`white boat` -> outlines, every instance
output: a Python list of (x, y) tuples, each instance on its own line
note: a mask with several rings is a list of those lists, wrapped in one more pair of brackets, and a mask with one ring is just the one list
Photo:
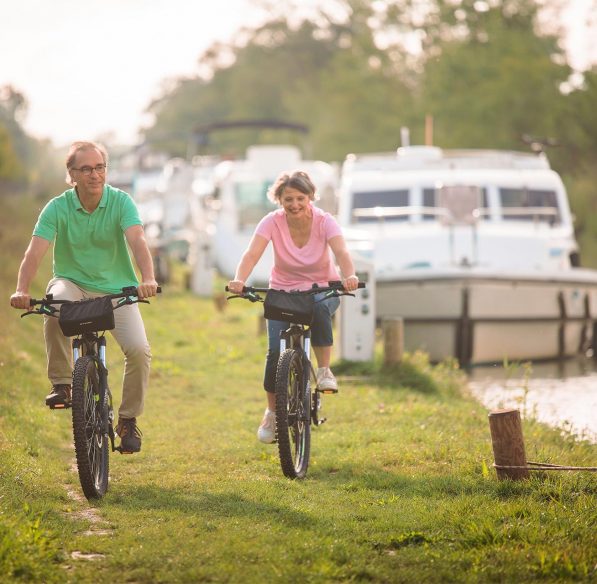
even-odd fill
[(338, 217), (347, 234), (356, 229), (370, 240), (375, 269), (378, 318), (402, 317), (406, 350), (425, 349), (434, 362), (455, 356), (462, 365), (491, 362), (563, 358), (586, 350), (592, 345), (594, 317), (597, 311), (597, 272), (578, 268), (579, 257), (567, 195), (559, 175), (551, 169), (545, 154), (480, 150), (443, 150), (437, 147), (417, 146), (400, 148), (395, 153), (348, 156), (342, 168)]
[[(326, 210), (333, 211), (337, 181), (336, 171), (331, 165), (322, 161), (310, 160), (303, 160), (300, 151), (297, 147), (288, 145), (256, 145), (248, 148), (245, 159), (224, 161), (215, 166), (213, 177), (215, 188), (213, 203), (213, 236), (211, 242), (211, 250), (215, 266), (219, 272), (227, 278), (232, 278), (242, 254), (247, 247), (257, 224), (266, 214), (277, 208), (267, 197), (267, 191), (281, 171), (301, 170), (307, 172), (317, 187), (320, 198), (317, 204)], [(248, 283), (254, 285), (266, 285), (273, 265), (273, 252), (270, 244), (255, 268)]]

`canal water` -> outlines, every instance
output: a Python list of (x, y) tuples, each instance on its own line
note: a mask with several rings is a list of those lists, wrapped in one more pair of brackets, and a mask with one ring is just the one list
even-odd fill
[(470, 370), (468, 386), (472, 394), (489, 410), (504, 408), (519, 408), (522, 417), (531, 417), (539, 421), (561, 429), (565, 433), (573, 435), (577, 438), (597, 444), (597, 365), (592, 359), (578, 358), (561, 362), (484, 366), (475, 367)]

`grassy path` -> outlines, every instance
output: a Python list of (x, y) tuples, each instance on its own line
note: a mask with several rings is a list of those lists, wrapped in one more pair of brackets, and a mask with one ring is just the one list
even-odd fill
[[(325, 398), (328, 423), (314, 433), (310, 472), (306, 481), (291, 482), (281, 476), (275, 447), (258, 444), (254, 435), (265, 404), (260, 385), (265, 337), (257, 337), (256, 308), (237, 301), (219, 313), (211, 301), (194, 298), (177, 286), (166, 287), (163, 296), (143, 309), (154, 355), (150, 393), (140, 425), (144, 433), (143, 452), (133, 456), (112, 455), (110, 492), (102, 502), (90, 506), (81, 496), (73, 464), (69, 412), (51, 412), (42, 406), (47, 387), (40, 319), (33, 317), (21, 321), (7, 303), (35, 211), (6, 200), (0, 203), (1, 280), (0, 385), (0, 582), (345, 582), (469, 582), (594, 581), (596, 577), (597, 478), (594, 474), (554, 473), (522, 483), (497, 482), (494, 475), (486, 410), (459, 391), (460, 376), (448, 367), (432, 368), (419, 355), (394, 372), (344, 384), (340, 396)], [(537, 423), (523, 423), (529, 459), (594, 467), (597, 447), (575, 442)], [(118, 403), (122, 370), (118, 347), (109, 339), (111, 385)], [(50, 266), (46, 264), (38, 283), (43, 284)]]

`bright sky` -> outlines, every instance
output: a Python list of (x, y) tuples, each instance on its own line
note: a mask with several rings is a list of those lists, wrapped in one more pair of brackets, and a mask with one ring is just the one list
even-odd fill
[[(135, 143), (138, 128), (145, 122), (143, 113), (153, 98), (158, 97), (165, 80), (196, 73), (198, 57), (216, 40), (229, 41), (241, 26), (254, 24), (264, 17), (246, 0), (132, 0), (9, 0), (0, 7), (0, 86), (9, 84), (25, 95), (30, 107), (24, 126), (33, 136), (51, 138), (59, 147), (77, 139), (92, 139), (112, 131), (120, 142)], [(570, 7), (564, 15), (563, 23), (572, 30), (568, 42), (574, 64), (580, 68), (587, 67), (589, 57), (597, 61), (597, 42), (582, 24), (588, 18), (595, 20), (595, 0), (566, 0)]]
[(37, 137), (50, 137), (58, 146), (79, 139), (93, 139), (105, 132), (113, 131), (121, 142), (135, 142), (137, 128), (143, 123), (143, 113), (152, 99), (160, 95), (164, 79), (196, 73), (199, 56), (216, 40), (229, 41), (241, 26), (254, 23), (257, 15), (247, 0), (142, 0), (13, 0), (1, 3), (0, 12), (0, 86), (10, 84), (25, 95), (30, 105), (24, 127)]

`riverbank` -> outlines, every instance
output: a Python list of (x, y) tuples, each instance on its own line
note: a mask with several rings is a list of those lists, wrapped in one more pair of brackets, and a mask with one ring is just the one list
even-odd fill
[(559, 429), (566, 435), (570, 435), (578, 439), (597, 444), (597, 374), (594, 361), (580, 357), (562, 362), (516, 365), (505, 367), (480, 367), (472, 370), (469, 375), (468, 387), (471, 393), (475, 397), (488, 409), (509, 408), (518, 408), (523, 417), (529, 417)]
[[(22, 320), (7, 305), (20, 258), (29, 237), (33, 211), (12, 208), (0, 213), (3, 256), (0, 266), (0, 316), (4, 324), (0, 336), (0, 580), (11, 582), (75, 582), (132, 581), (142, 583), (170, 582), (475, 582), (588, 581), (596, 576), (597, 479), (594, 474), (570, 473), (535, 474), (526, 482), (498, 482), (494, 472), (486, 409), (462, 390), (463, 376), (447, 364), (432, 368), (423, 355), (414, 355), (394, 370), (384, 371), (377, 363), (367, 376), (345, 381), (338, 396), (327, 397), (324, 406), (328, 422), (313, 434), (312, 463), (306, 481), (288, 481), (281, 474), (275, 446), (258, 444), (255, 434), (265, 403), (260, 383), (266, 338), (256, 336), (258, 307), (232, 301), (220, 312), (212, 301), (193, 297), (177, 282), (165, 287), (163, 295), (142, 308), (153, 350), (152, 380), (145, 413), (139, 422), (144, 434), (142, 453), (129, 457), (112, 455), (110, 488), (103, 502), (90, 504), (82, 498), (73, 464), (69, 412), (49, 411), (42, 405), (47, 389), (41, 322), (36, 316)], [(532, 460), (587, 466), (595, 465), (595, 445), (576, 441), (529, 418), (523, 427)], [(109, 337), (110, 378), (117, 405), (120, 400), (121, 357), (115, 343)], [(45, 262), (35, 294), (41, 294), (50, 263)]]

